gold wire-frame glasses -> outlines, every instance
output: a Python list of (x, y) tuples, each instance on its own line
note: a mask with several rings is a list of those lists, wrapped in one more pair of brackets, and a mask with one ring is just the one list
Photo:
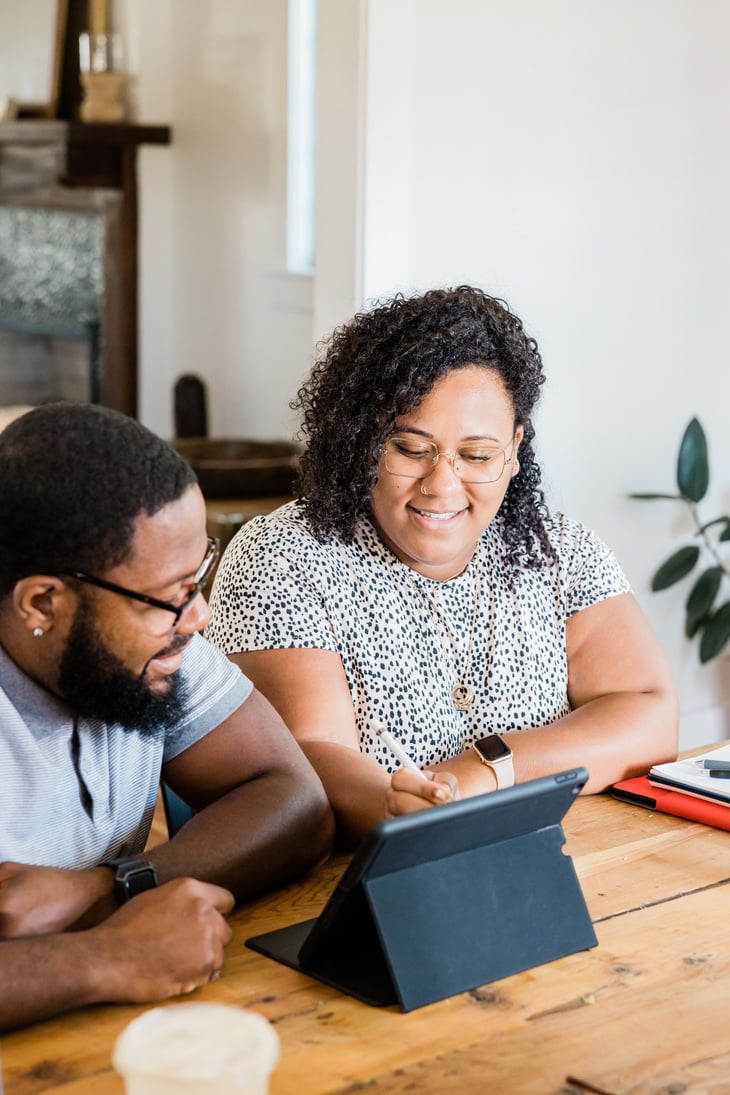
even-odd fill
[(386, 440), (383, 449), (385, 468), (393, 474), (414, 479), (425, 478), (432, 473), (441, 457), (445, 457), (451, 465), (454, 473), (461, 481), (469, 483), (492, 483), (500, 479), (508, 462), (512, 460), (515, 451), (513, 438), (509, 458), (507, 454), (508, 446), (499, 449), (490, 447), (481, 442), (466, 443), (459, 447), (456, 452), (440, 451), (436, 443), (419, 437), (398, 435), (393, 435)]

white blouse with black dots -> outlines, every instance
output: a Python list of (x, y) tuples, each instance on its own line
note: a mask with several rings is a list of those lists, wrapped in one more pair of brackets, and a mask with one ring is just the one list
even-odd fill
[[(613, 554), (595, 533), (560, 514), (550, 516), (547, 527), (559, 564), (516, 571), (507, 562), (497, 520), (485, 531), (476, 554), (463, 574), (445, 583), (429, 579), (404, 566), (384, 544), (368, 520), (361, 521), (350, 545), (334, 538), (321, 545), (311, 533), (302, 507), (296, 501), (244, 525), (227, 549), (217, 575), (211, 599), (212, 618), (206, 637), (227, 653), (264, 649), (309, 648), (335, 651), (343, 660), (363, 753), (373, 757), (390, 772), (399, 765), (373, 731), (379, 724), (389, 729), (421, 768), (457, 755), (487, 733), (547, 725), (569, 712), (565, 620), (598, 601), (630, 591), (628, 583)], [(457, 712), (450, 693), (465, 665), (473, 616), (476, 566), (482, 577), (468, 682), (477, 694), (471, 710)]]

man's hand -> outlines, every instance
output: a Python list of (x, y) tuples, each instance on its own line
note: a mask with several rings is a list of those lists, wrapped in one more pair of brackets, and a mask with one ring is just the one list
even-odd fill
[(108, 867), (85, 870), (72, 870), (5, 862), (0, 865), (0, 938), (11, 938), (52, 933), (65, 930), (71, 926), (79, 927), (107, 916), (117, 908), (113, 895), (113, 873)]
[(392, 775), (390, 784), (385, 796), (385, 816), (389, 818), (457, 800), (460, 796), (458, 782), (455, 776), (445, 771), (434, 772), (427, 770), (417, 774), (404, 769), (398, 769)]
[(89, 944), (90, 961), (94, 963), (98, 980), (97, 999), (123, 1003), (145, 1003), (192, 991), (206, 982), (222, 966), (224, 949), (231, 937), (231, 929), (224, 917), (234, 906), (234, 896), (223, 888), (188, 878), (173, 880), (158, 888), (137, 895), (101, 924), (83, 933)]
[(233, 894), (219, 887), (185, 877), (135, 896), (100, 924), (84, 930), (0, 940), (0, 1031), (15, 1028), (74, 1008), (97, 1003), (148, 1003), (193, 990), (206, 982), (222, 965), (224, 948), (232, 934), (223, 916), (233, 908)]

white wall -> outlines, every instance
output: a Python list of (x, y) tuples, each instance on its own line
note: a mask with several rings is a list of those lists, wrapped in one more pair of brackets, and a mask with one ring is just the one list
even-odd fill
[(139, 121), (170, 123), (174, 133), (169, 148), (142, 147), (140, 155), (140, 325), (140, 418), (166, 437), (172, 434), (172, 392), (175, 379), (186, 371), (199, 374), (207, 381), (210, 435), (257, 438), (290, 437), (295, 423), (287, 405), (309, 365), (312, 340), (312, 279), (285, 272), (286, 0), (117, 0), (114, 17), (124, 32), (134, 112)]
[[(625, 498), (632, 489), (673, 490), (674, 459), (684, 425), (695, 412), (708, 430), (715, 479), (706, 517), (727, 510), (730, 437), (723, 427), (730, 388), (724, 331), (730, 274), (730, 221), (727, 216), (730, 152), (726, 139), (730, 82), (723, 47), (730, 34), (730, 7), (722, 0), (619, 0), (609, 6), (600, 0), (451, 0), (447, 9), (441, 0), (350, 0), (361, 14), (363, 88), (358, 125), (361, 132), (361, 251), (353, 253), (364, 299), (414, 287), (473, 281), (507, 299), (539, 341), (549, 380), (537, 423), (549, 500), (597, 529), (615, 548), (671, 660), (681, 689), (684, 744), (727, 735), (728, 660), (703, 668), (681, 632), (686, 586), (652, 596), (648, 584), (655, 567), (679, 544), (680, 514), (670, 503), (639, 504)], [(337, 270), (319, 268), (317, 301), (338, 278)], [(324, 206), (339, 180), (322, 178), (319, 201)], [(324, 69), (340, 64), (339, 56), (322, 55)], [(337, 133), (323, 132), (323, 144), (336, 148)], [(344, 0), (321, 0), (326, 11)]]
[(730, 35), (730, 4), (716, 0), (509, 0), (321, 0), (317, 274), (315, 287), (284, 277), (285, 0), (116, 0), (128, 23), (141, 119), (173, 123), (172, 147), (142, 150), (142, 419), (163, 433), (171, 432), (171, 384), (182, 371), (199, 371), (209, 379), (213, 433), (268, 437), (290, 432), (288, 401), (307, 367), (312, 343), (369, 299), (403, 289), (471, 280), (505, 297), (539, 341), (549, 376), (537, 432), (550, 501), (596, 528), (615, 548), (672, 662), (682, 695), (684, 744), (729, 735), (730, 679), (726, 659), (704, 668), (681, 632), (686, 586), (652, 596), (648, 585), (652, 571), (678, 545), (683, 523), (670, 503), (642, 504), (625, 499), (632, 489), (672, 489), (675, 452), (688, 417), (697, 413), (709, 434), (714, 482), (707, 517), (730, 507), (730, 434), (723, 428), (729, 388), (724, 326), (728, 290), (730, 149), (726, 138), (730, 80), (723, 52)]
[(317, 338), (326, 336), (340, 323), (351, 317), (363, 301), (362, 255), (363, 251), (362, 194), (363, 164), (365, 152), (363, 145), (365, 67), (367, 60), (365, 36), (366, 6), (357, 0), (319, 0), (318, 34), (317, 169), (316, 192), (317, 214), (313, 329)]

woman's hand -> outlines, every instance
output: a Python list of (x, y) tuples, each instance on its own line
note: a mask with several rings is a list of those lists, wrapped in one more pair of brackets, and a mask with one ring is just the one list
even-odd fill
[(385, 816), (390, 818), (424, 809), (428, 807), (454, 801), (460, 798), (458, 781), (454, 775), (446, 771), (431, 771), (427, 769), (417, 774), (404, 769), (400, 769), (393, 773), (390, 783), (385, 795)]

